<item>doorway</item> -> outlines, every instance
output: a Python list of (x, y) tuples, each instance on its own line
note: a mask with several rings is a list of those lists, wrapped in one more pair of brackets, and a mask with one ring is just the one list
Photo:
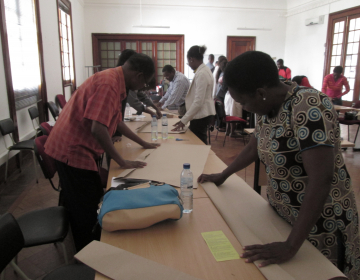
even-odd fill
[(256, 37), (252, 37), (232, 36), (228, 36), (227, 39), (227, 57), (229, 61), (233, 59), (239, 55), (247, 51), (251, 51), (255, 50)]

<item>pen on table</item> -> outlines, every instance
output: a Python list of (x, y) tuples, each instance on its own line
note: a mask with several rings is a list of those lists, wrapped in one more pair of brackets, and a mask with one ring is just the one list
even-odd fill
[(184, 139), (176, 138), (176, 141), (189, 141), (189, 139)]

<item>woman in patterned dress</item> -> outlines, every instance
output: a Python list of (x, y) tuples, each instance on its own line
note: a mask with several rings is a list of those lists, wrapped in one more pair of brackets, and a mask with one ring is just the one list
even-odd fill
[(317, 248), (350, 279), (360, 279), (360, 241), (358, 219), (358, 213), (350, 179), (341, 152), (340, 130), (336, 112), (330, 99), (324, 94), (314, 89), (299, 88), (296, 83), (285, 84), (279, 81), (276, 66), (270, 56), (262, 52), (252, 51), (240, 55), (228, 64), (224, 77), (234, 100), (242, 104), (244, 110), (258, 114), (255, 132), (249, 143), (236, 159), (221, 173), (208, 175), (204, 174), (198, 178), (199, 183), (209, 181), (220, 185), (232, 174), (244, 168), (259, 158), (265, 164), (268, 177), (267, 195), (270, 204), (278, 214), (294, 227), (286, 241), (245, 247), (246, 252), (242, 255), (249, 262), (263, 260), (260, 266), (284, 262), (292, 258), (300, 248), (306, 238)]

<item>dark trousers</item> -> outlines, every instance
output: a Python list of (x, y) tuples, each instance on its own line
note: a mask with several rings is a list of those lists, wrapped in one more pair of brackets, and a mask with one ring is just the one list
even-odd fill
[(340, 98), (333, 99), (332, 101), (334, 105), (338, 105), (342, 106), (343, 103), (342, 102), (341, 96)]
[(190, 124), (189, 129), (202, 141), (207, 145), (207, 127), (210, 123), (213, 117), (214, 116), (207, 116), (207, 117), (199, 119), (195, 119), (191, 121), (190, 120)]
[(97, 212), (98, 204), (103, 193), (100, 176), (98, 172), (94, 171), (75, 168), (56, 160), (56, 164), (62, 190), (64, 197), (64, 207), (69, 211), (70, 221), (70, 225), (72, 230), (76, 251), (79, 251), (93, 240), (100, 240), (100, 231), (99, 227), (93, 234), (93, 229), (97, 221)]

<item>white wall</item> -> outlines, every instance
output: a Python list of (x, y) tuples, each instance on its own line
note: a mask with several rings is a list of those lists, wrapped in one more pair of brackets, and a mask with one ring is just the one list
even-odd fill
[[(286, 18), (279, 16), (285, 12), (285, 1), (202, 1), (152, 1), (151, 5), (142, 5), (142, 25), (152, 25), (171, 26), (168, 29), (136, 28), (132, 25), (140, 25), (139, 5), (125, 4), (126, 1), (104, 0), (102, 4), (93, 4), (91, 0), (86, 0), (85, 5), (85, 56), (86, 65), (93, 65), (91, 33), (126, 33), (149, 34), (184, 34), (184, 49), (185, 53), (192, 45), (207, 45), (207, 53), (226, 54), (226, 46), (227, 36), (256, 36), (256, 49), (269, 53), (274, 57), (280, 57), (284, 55), (285, 45), (285, 38)], [(273, 31), (239, 31), (236, 27), (271, 28)], [(218, 4), (232, 6), (234, 8), (202, 7), (201, 3), (210, 6)], [(266, 6), (259, 9), (259, 2)], [(188, 69), (184, 60), (184, 69)], [(182, 6), (188, 4), (193, 7)], [(193, 6), (195, 2), (197, 6)]]
[[(329, 13), (332, 13), (350, 8), (360, 5), (359, 0), (343, 0), (311, 9), (311, 5), (320, 3), (321, 1), (316, 0), (308, 1), (304, 0), (300, 1), (296, 0), (288, 0), (288, 9), (299, 7), (303, 8), (307, 6), (310, 10), (306, 11), (287, 17), (286, 26), (286, 38), (284, 64), (292, 69), (292, 76), (301, 75), (307, 76), (312, 86), (321, 91), (325, 56), (325, 47), (327, 32)], [(311, 26), (305, 26), (305, 19), (321, 16), (319, 15), (325, 15), (324, 25), (322, 24)]]

